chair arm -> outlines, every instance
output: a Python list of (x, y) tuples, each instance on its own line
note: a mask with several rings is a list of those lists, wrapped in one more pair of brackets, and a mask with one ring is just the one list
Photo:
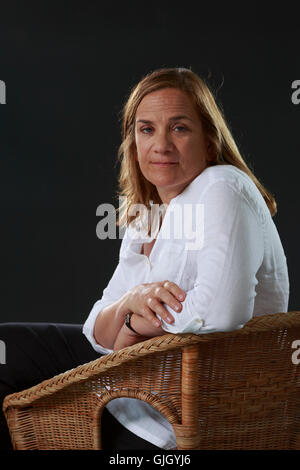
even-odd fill
[(9, 406), (27, 406), (39, 398), (44, 397), (77, 382), (83, 381), (103, 373), (108, 370), (140, 357), (156, 353), (192, 345), (202, 342), (207, 342), (226, 337), (253, 333), (255, 331), (264, 331), (281, 327), (285, 328), (291, 325), (300, 324), (300, 311), (292, 311), (284, 314), (280, 313), (257, 316), (251, 319), (242, 329), (225, 332), (218, 332), (199, 335), (187, 333), (183, 334), (173, 334), (169, 333), (162, 336), (153, 337), (148, 340), (126, 347), (118, 351), (108, 354), (88, 363), (82, 365), (53, 377), (25, 390), (8, 395), (4, 400), (3, 405), (4, 413)]
[(3, 409), (4, 413), (10, 406), (19, 407), (28, 406), (40, 398), (48, 396), (71, 385), (99, 375), (113, 368), (134, 360), (143, 356), (174, 349), (199, 342), (199, 336), (191, 334), (178, 334), (176, 335), (168, 333), (168, 334), (151, 338), (150, 339), (124, 348), (118, 351), (102, 356), (95, 360), (66, 371), (27, 389), (6, 396), (3, 403)]
[[(136, 398), (146, 402), (155, 408), (173, 425), (179, 424), (181, 404), (180, 395), (180, 380), (181, 348), (199, 341), (197, 336), (188, 334), (179, 335), (165, 334), (109, 354), (53, 377), (25, 390), (7, 396), (3, 403), (3, 409), (10, 432), (14, 449), (101, 449), (101, 418), (104, 407), (111, 400), (121, 397)], [(172, 383), (170, 392), (165, 382)], [(166, 382), (166, 372), (169, 376)]]

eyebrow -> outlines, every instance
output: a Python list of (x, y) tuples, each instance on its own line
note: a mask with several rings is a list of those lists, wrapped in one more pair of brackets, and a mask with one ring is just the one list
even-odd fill
[[(174, 116), (170, 118), (169, 117), (169, 121), (173, 121), (182, 119), (186, 119), (192, 121), (193, 123), (193, 120), (189, 117), (185, 115), (177, 115), (179, 116)], [(136, 123), (140, 122), (150, 124), (154, 123), (153, 122), (149, 120), (140, 119), (136, 121)]]

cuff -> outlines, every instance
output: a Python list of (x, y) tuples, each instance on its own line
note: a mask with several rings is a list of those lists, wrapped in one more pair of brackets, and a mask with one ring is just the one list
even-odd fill
[(183, 312), (177, 313), (166, 304), (162, 305), (171, 313), (174, 318), (174, 323), (170, 324), (166, 322), (157, 314), (162, 323), (162, 328), (166, 331), (172, 333), (188, 333), (199, 334), (204, 326), (204, 320), (200, 318), (200, 317), (196, 315), (192, 318), (188, 320), (184, 319)]
[(106, 302), (99, 300), (94, 305), (86, 321), (83, 326), (82, 332), (86, 337), (95, 351), (102, 354), (110, 354), (114, 350), (105, 348), (98, 343), (96, 341), (93, 334), (95, 322), (98, 315), (101, 310), (112, 303), (112, 301)]

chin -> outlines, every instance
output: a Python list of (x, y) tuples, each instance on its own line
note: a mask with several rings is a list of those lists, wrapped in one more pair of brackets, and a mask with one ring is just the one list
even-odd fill
[(151, 181), (149, 178), (149, 180), (154, 186), (162, 188), (167, 187), (175, 186), (181, 183), (177, 180), (173, 178), (151, 178)]

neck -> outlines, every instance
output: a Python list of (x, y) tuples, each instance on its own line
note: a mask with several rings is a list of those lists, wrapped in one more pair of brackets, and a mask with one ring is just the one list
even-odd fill
[(188, 186), (191, 181), (189, 181), (175, 188), (167, 188), (165, 189), (157, 187), (156, 188), (162, 202), (167, 206), (169, 205), (170, 201), (184, 191), (184, 189)]

